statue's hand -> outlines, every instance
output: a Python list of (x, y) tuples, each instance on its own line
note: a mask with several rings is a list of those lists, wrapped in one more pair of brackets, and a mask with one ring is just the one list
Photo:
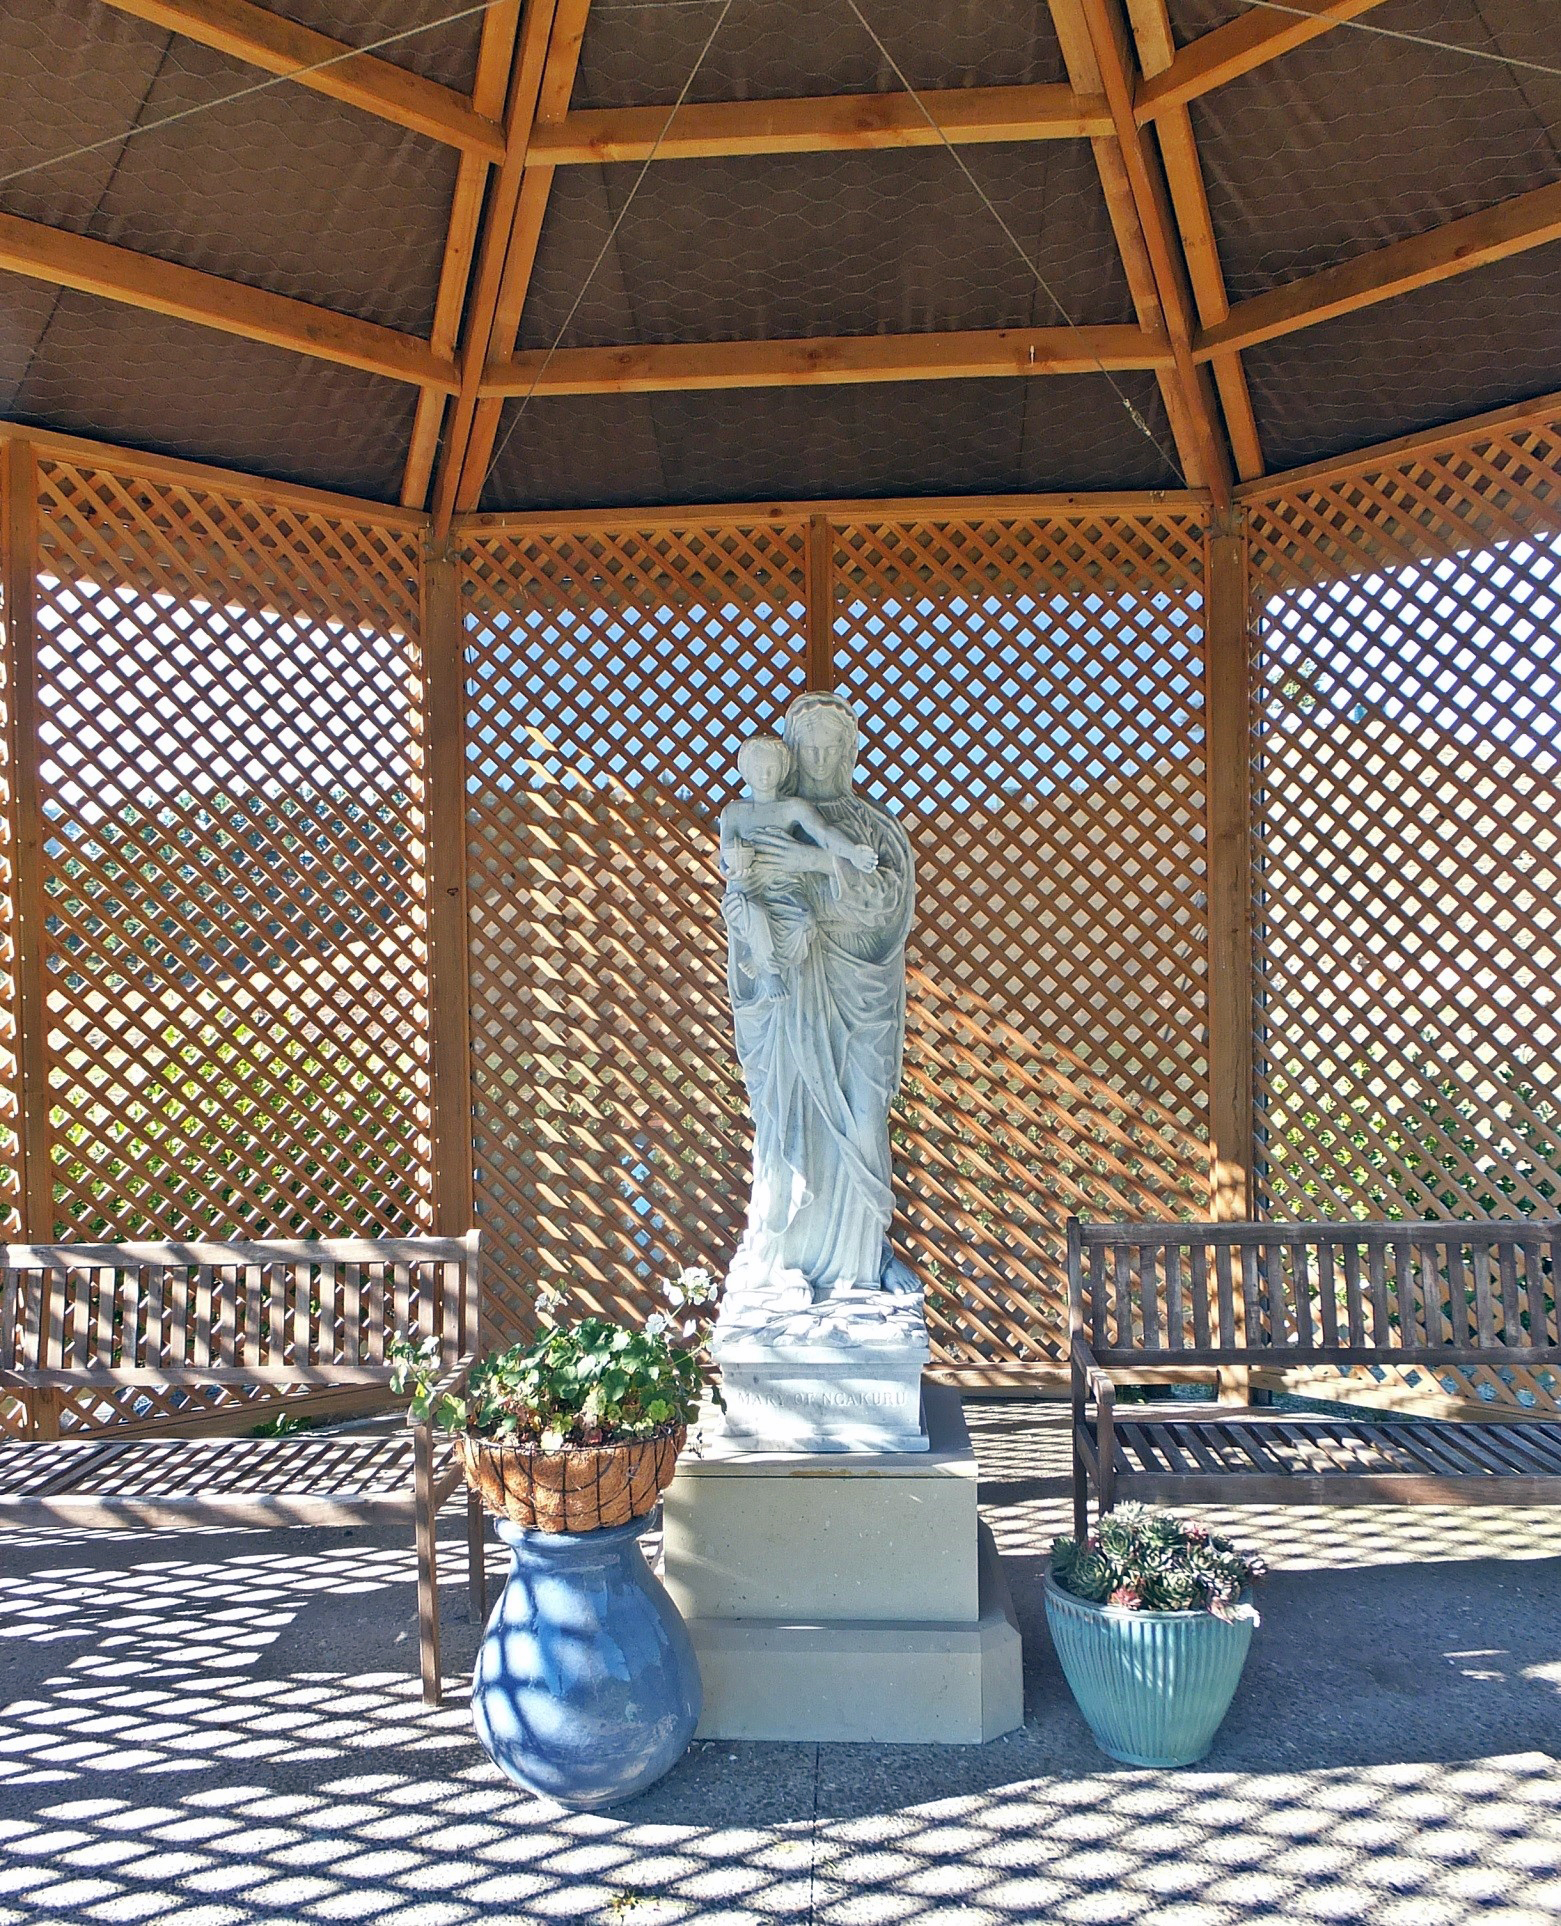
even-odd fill
[(830, 854), (814, 845), (801, 842), (783, 828), (772, 827), (753, 830), (749, 839), (755, 853), (754, 879), (761, 882), (768, 878), (817, 873), (832, 873), (834, 865)]

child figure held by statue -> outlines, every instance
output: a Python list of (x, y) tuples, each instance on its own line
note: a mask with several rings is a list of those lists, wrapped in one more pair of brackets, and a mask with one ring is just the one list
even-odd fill
[(813, 915), (800, 877), (760, 880), (756, 877), (754, 837), (758, 831), (780, 831), (811, 843), (865, 873), (877, 868), (878, 855), (870, 845), (854, 842), (833, 829), (809, 801), (783, 793), (792, 775), (792, 751), (779, 736), (757, 734), (744, 740), (736, 761), (749, 793), (726, 806), (720, 817), (720, 861), (729, 882), (721, 903), (737, 973), (753, 986), (747, 1001), (756, 1005), (783, 1001), (792, 991), (795, 970), (806, 955), (813, 933)]

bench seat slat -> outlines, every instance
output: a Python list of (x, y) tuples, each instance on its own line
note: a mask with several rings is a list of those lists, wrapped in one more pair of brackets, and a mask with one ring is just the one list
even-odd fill
[(1127, 1466), (1128, 1475), (1139, 1476), (1146, 1465), (1170, 1480), (1202, 1476), (1229, 1479), (1226, 1495), (1243, 1501), (1253, 1476), (1265, 1479), (1324, 1478), (1346, 1480), (1362, 1476), (1409, 1475), (1483, 1486), (1494, 1480), (1556, 1476), (1534, 1449), (1536, 1433), (1561, 1452), (1561, 1425), (1413, 1420), (1376, 1423), (1298, 1417), (1288, 1421), (1178, 1417), (1127, 1421), (1119, 1428), (1131, 1441), (1140, 1464)]

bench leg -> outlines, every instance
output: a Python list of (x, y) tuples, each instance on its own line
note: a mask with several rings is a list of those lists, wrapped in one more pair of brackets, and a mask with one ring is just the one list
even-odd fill
[(1082, 1544), (1088, 1533), (1088, 1471), (1080, 1440), (1086, 1414), (1086, 1398), (1083, 1378), (1075, 1365), (1072, 1378), (1071, 1423), (1073, 1466), (1073, 1533), (1076, 1541)]
[(485, 1550), (485, 1513), (478, 1495), (468, 1488), (466, 1495), (469, 1593), (471, 1621), (479, 1626), (485, 1624), (487, 1613)]
[(65, 1392), (60, 1387), (39, 1387), (22, 1393), (23, 1400), (28, 1409), (29, 1435), (36, 1441), (55, 1441), (61, 1437), (61, 1416), (65, 1400)]
[(428, 1705), (440, 1704), (442, 1688), (433, 1468), (433, 1438), (431, 1425), (419, 1424), (414, 1429), (415, 1512), (418, 1577), (418, 1612), (420, 1665), (423, 1699)]

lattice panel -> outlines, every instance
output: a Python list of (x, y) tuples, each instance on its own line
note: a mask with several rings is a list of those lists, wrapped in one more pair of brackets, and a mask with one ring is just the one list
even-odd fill
[[(1561, 435), (1542, 425), (1468, 441), (1256, 503), (1250, 520), (1258, 655), (1255, 682), (1260, 1157), (1266, 1206), (1277, 1217), (1556, 1215), (1561, 1197), (1561, 909)], [(1505, 1366), (1498, 1372), (1442, 1373), (1431, 1389), (1445, 1396), (1557, 1409), (1556, 1373)]]
[(286, 1234), (417, 1229), (429, 1221), (426, 922), (423, 897), (417, 542), (410, 531), (50, 461), (40, 471), (41, 570), (38, 591), (43, 809), (51, 827), (45, 878), (57, 1235), (88, 1240), (211, 1231)]
[(740, 1226), (748, 1152), (745, 1101), (731, 1043), (714, 852), (715, 816), (739, 783), (731, 758), (739, 736), (775, 726), (803, 684), (805, 531), (801, 523), (753, 530), (632, 530), (487, 539), (467, 550), (470, 975), (478, 1211), (486, 1235), (485, 1298), (496, 1334), (527, 1328), (538, 1288), (566, 1289), (574, 1307), (644, 1315), (659, 1276), (676, 1263), (725, 1259)]
[(1142, 1092), (1127, 1096), (1073, 1052), (1007, 1024), (983, 1001), (912, 970), (905, 1078), (894, 1134), (898, 1212), (895, 1241), (925, 1281), (929, 1327), (939, 1362), (1065, 1364), (1069, 1345), (1063, 1223), (1070, 1213), (1100, 1219), (1158, 1219), (1206, 1214), (1209, 1193), (1207, 1143)]
[[(936, 1353), (946, 1362), (1058, 1361), (1066, 1345), (1060, 1223), (1068, 1210), (1158, 1216), (1201, 1210), (1208, 1195), (1202, 1118), (1201, 703), (1198, 590), (1203, 535), (1193, 517), (1150, 527), (979, 527), (947, 534), (939, 603), (918, 629), (897, 600), (880, 626), (898, 652), (891, 670), (846, 620), (865, 595), (843, 583), (836, 606), (837, 679), (862, 710), (869, 791), (905, 813), (916, 848), (923, 934), (913, 985), (904, 1100), (894, 1127), (901, 1199), (899, 1246), (927, 1279)], [(735, 789), (734, 742), (754, 727), (773, 728), (804, 681), (805, 525), (492, 535), (468, 546), (469, 898), (479, 1213), (489, 1238), (489, 1312), (499, 1330), (526, 1328), (539, 1287), (564, 1288), (573, 1306), (642, 1315), (667, 1268), (698, 1259), (723, 1268), (741, 1226), (750, 1132), (732, 1043), (714, 857), (715, 815)], [(1073, 902), (1092, 902), (1100, 952), (1081, 965), (1078, 921), (1056, 932), (1045, 909), (1057, 880), (1039, 865), (1049, 835), (1075, 867)], [(836, 569), (875, 557), (902, 596), (912, 549), (845, 531)], [(978, 615), (945, 640), (949, 580), (971, 597), (983, 568)], [(1106, 689), (1120, 716), (1114, 740), (1090, 754)], [(1129, 912), (1107, 867), (1120, 853), (1135, 880)], [(1043, 987), (1055, 982), (1077, 1037), (1071, 1049)], [(1028, 834), (1026, 855), (1007, 880), (1008, 838)], [(1125, 678), (1143, 664), (1145, 690), (1132, 696)], [(1136, 1028), (1113, 1021), (1132, 998)]]
[[(6, 1238), (18, 1235), (20, 1194), (20, 1118), (13, 856), (12, 778), (10, 740), (11, 705), (13, 698), (11, 652), (8, 646), (0, 652), (0, 1225)], [(9, 514), (9, 465), (0, 459), (0, 529), (5, 528)], [(9, 621), (4, 601), (5, 572), (0, 569), (0, 624)], [(0, 1435), (4, 1435), (4, 1401), (0, 1399)]]
[(1125, 1094), (1150, 1097), (1199, 1132), (1207, 1109), (1201, 522), (1192, 514), (1143, 517), (846, 524), (837, 537), (836, 564), (836, 683), (864, 712), (867, 793), (905, 810), (917, 855), (919, 910), (911, 958), (943, 990), (981, 997), (1027, 1036), (1071, 1050)]

